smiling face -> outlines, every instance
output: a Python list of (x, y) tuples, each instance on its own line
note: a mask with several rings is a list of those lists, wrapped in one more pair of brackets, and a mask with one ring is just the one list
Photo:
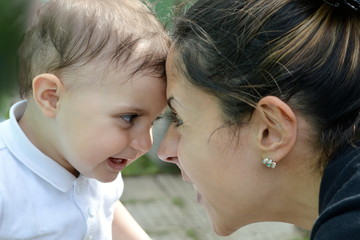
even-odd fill
[(222, 117), (222, 113), (216, 98), (192, 86), (184, 76), (175, 68), (173, 52), (171, 52), (167, 61), (167, 75), (168, 79), (167, 92), (168, 101), (175, 122), (169, 128), (159, 148), (159, 156), (162, 160), (177, 164), (181, 170), (183, 179), (193, 183), (198, 191), (198, 200), (203, 205), (211, 220), (215, 231), (221, 235), (229, 235), (240, 227), (255, 221), (261, 219), (261, 208), (265, 209), (264, 204), (265, 197), (271, 188), (266, 189), (269, 183), (263, 183), (262, 174), (266, 169), (261, 165), (258, 153), (253, 144), (256, 140), (250, 124), (237, 129), (226, 126)]
[(81, 84), (63, 92), (58, 102), (58, 111), (55, 118), (56, 138), (55, 146), (51, 156), (53, 158), (70, 171), (74, 173), (79, 172), (84, 175), (91, 177), (103, 182), (113, 181), (121, 170), (148, 151), (152, 145), (151, 130), (153, 122), (161, 113), (166, 105), (165, 90), (166, 84), (164, 79), (140, 73), (130, 77), (128, 72), (109, 72), (103, 77), (104, 67), (95, 66), (90, 64), (87, 68), (78, 73), (77, 77), (88, 80), (89, 84)]

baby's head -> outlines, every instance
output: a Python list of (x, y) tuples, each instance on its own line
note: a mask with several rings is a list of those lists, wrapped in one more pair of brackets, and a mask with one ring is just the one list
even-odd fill
[[(65, 76), (71, 74), (91, 62), (101, 65), (107, 65), (111, 68), (132, 68), (133, 74), (142, 71), (162, 76), (164, 75), (164, 63), (169, 44), (169, 40), (161, 25), (149, 9), (141, 1), (127, 0), (50, 0), (40, 8), (34, 21), (25, 35), (24, 40), (19, 51), (20, 79), (20, 95), (25, 98), (32, 92), (32, 80), (38, 75), (44, 73), (54, 74), (67, 84)], [(82, 83), (78, 82), (70, 82), (74, 85)]]
[(104, 182), (113, 181), (123, 168), (148, 151), (152, 144), (150, 129), (154, 120), (163, 110), (166, 104), (165, 61), (170, 42), (162, 26), (148, 8), (138, 0), (49, 0), (39, 11), (36, 19), (28, 32), (20, 49), (20, 90), (22, 97), (28, 99), (26, 110), (19, 123), (27, 136), (40, 150), (76, 176), (80, 173)]

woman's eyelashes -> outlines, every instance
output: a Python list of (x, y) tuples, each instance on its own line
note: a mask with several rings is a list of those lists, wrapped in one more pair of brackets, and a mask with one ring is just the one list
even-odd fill
[(183, 124), (183, 122), (178, 116), (176, 112), (172, 111), (168, 111), (166, 114), (167, 119), (171, 122), (176, 124), (174, 125), (177, 127)]
[(152, 123), (153, 126), (155, 123), (163, 118), (163, 116), (158, 116)]

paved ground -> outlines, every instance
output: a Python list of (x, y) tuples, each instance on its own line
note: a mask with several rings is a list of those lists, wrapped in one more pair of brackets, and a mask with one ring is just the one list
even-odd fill
[(247, 226), (239, 230), (231, 236), (225, 237), (221, 237), (217, 236), (212, 232), (210, 224), (203, 208), (196, 203), (195, 192), (190, 184), (183, 182), (179, 175), (154, 175), (156, 176), (124, 177), (125, 187), (124, 195), (121, 200), (133, 216), (154, 240), (304, 240), (304, 233), (292, 225), (280, 223), (258, 223)]

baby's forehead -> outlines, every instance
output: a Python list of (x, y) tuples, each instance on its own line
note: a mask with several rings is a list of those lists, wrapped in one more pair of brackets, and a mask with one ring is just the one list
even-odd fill
[(165, 79), (165, 75), (149, 67), (140, 68), (144, 65), (143, 60), (137, 59), (132, 60), (125, 63), (123, 62), (112, 62), (107, 60), (99, 59), (95, 59), (85, 64), (80, 64), (67, 69), (63, 69), (60, 73), (61, 78), (64, 80), (64, 83), (74, 86), (103, 84), (109, 82), (115, 82), (120, 84), (129, 81), (145, 77), (157, 78), (161, 78)]

